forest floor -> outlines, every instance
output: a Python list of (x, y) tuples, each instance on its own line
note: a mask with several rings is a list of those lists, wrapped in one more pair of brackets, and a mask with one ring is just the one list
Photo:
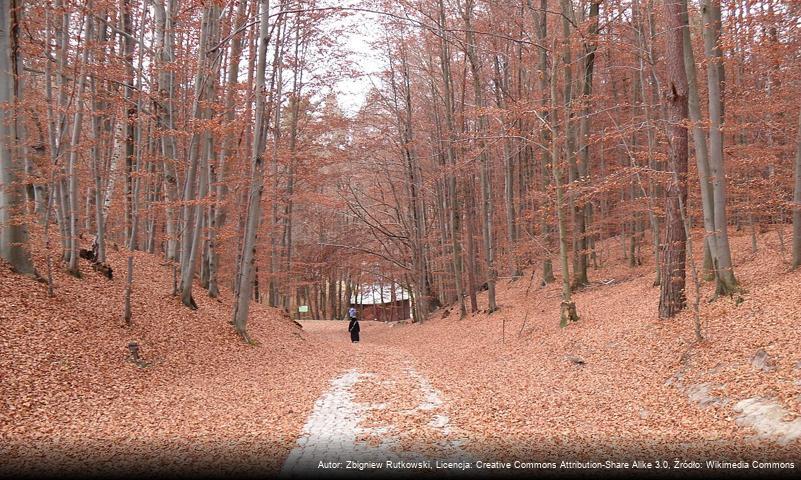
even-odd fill
[[(155, 469), (185, 473), (274, 472), (339, 451), (364, 459), (379, 450), (391, 459), (472, 458), (486, 461), (605, 460), (773, 460), (801, 458), (801, 332), (801, 272), (788, 270), (776, 231), (761, 234), (757, 254), (751, 253), (749, 236), (732, 233), (737, 275), (745, 290), (739, 298), (720, 298), (710, 304), (712, 285), (703, 284), (701, 308), (703, 343), (695, 346), (691, 310), (668, 322), (656, 319), (658, 288), (653, 286), (652, 261), (632, 269), (623, 261), (619, 242), (607, 241), (599, 249), (601, 267), (590, 271), (591, 285), (574, 295), (581, 321), (564, 328), (558, 327), (559, 285), (540, 286), (538, 273), (498, 284), (499, 312), (458, 318), (458, 310), (442, 308), (421, 324), (362, 322), (362, 342), (351, 344), (344, 323), (336, 321), (304, 322), (304, 330), (275, 310), (254, 305), (250, 330), (258, 345), (244, 345), (230, 327), (230, 293), (215, 301), (197, 290), (198, 311), (189, 311), (170, 295), (172, 277), (169, 266), (151, 255), (137, 253), (132, 328), (121, 321), (125, 252), (112, 252), (109, 259), (116, 276), (109, 281), (83, 263), (83, 280), (56, 271), (56, 298), (47, 299), (46, 286), (1, 268), (0, 283), (0, 472), (99, 471), (136, 473)], [(139, 342), (146, 365), (143, 369), (126, 359), (128, 341)], [(36, 256), (37, 267), (43, 272), (43, 257)]]

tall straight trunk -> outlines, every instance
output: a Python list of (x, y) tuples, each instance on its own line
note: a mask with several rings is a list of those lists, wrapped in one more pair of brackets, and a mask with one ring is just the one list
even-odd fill
[(475, 241), (475, 195), (474, 178), (471, 176), (465, 183), (463, 190), (467, 205), (465, 215), (466, 219), (465, 223), (465, 235), (467, 242), (467, 270), (468, 276), (467, 292), (470, 300), (471, 308), (471, 313), (476, 313), (478, 309), (476, 290), (476, 261), (477, 255)]
[[(270, 229), (275, 232), (280, 224), (279, 215), (279, 181), (280, 177), (278, 173), (279, 160), (278, 150), (281, 144), (282, 136), (282, 108), (274, 108), (272, 134), (273, 140), (270, 171), (273, 179), (271, 204)], [(270, 256), (268, 294), (268, 304), (273, 307), (277, 307), (281, 301), (279, 293), (281, 280), (279, 276), (281, 271), (278, 235), (273, 233), (270, 237)], [(277, 34), (274, 49), (274, 64), (278, 65), (274, 74), (276, 89), (271, 93), (274, 97), (276, 103), (280, 103), (283, 95), (283, 68), (278, 64), (277, 60), (282, 53), (284, 38), (286, 28), (281, 21), (276, 27)]]
[[(597, 46), (598, 20), (601, 0), (591, 0), (589, 11), (589, 22), (588, 39), (584, 44), (584, 54), (582, 88), (583, 105), (582, 114), (579, 123), (579, 154), (578, 171), (580, 181), (585, 183), (589, 181), (589, 157), (590, 107), (592, 100), (594, 71)], [(577, 240), (579, 251), (577, 255), (579, 271), (574, 271), (574, 285), (585, 285), (589, 283), (587, 272), (588, 266), (588, 240), (586, 232), (586, 224), (591, 214), (592, 203), (588, 202), (576, 209), (576, 214), (580, 221), (581, 230)]]
[(92, 191), (92, 187), (86, 187), (85, 193), (83, 197), (84, 205), (84, 216), (83, 227), (85, 231), (91, 229), (91, 215)]
[[(84, 43), (79, 76), (77, 83), (77, 104), (73, 120), (68, 164), (69, 186), (69, 253), (68, 271), (75, 276), (80, 276), (79, 263), (79, 256), (78, 219), (79, 215), (78, 178), (78, 148), (80, 140), (86, 85), (86, 66), (88, 62), (90, 49)], [(93, 34), (93, 15), (87, 15), (85, 19), (84, 38), (89, 39)], [(91, 4), (87, 7), (91, 10)]]
[[(198, 65), (195, 77), (195, 91), (192, 109), (192, 117), (197, 120), (205, 120), (208, 114), (202, 103), (209, 101), (207, 83), (212, 81), (216, 75), (214, 58), (215, 54), (208, 51), (215, 38), (219, 20), (219, 6), (213, 3), (205, 8), (202, 22), (198, 55)], [(200, 206), (186, 205), (184, 209), (181, 262), (181, 281), (180, 285), (181, 299), (184, 304), (193, 309), (198, 308), (192, 295), (193, 282), (199, 250), (201, 249), (201, 235), (204, 224), (204, 209)], [(184, 187), (184, 202), (205, 198), (208, 189), (207, 166), (208, 156), (207, 152), (208, 144), (204, 141), (206, 135), (196, 131), (191, 136), (189, 148), (189, 164)], [(198, 183), (198, 193), (195, 195), (195, 183)]]
[[(551, 133), (552, 138), (551, 147), (552, 173), (556, 195), (556, 205), (560, 260), (562, 281), (562, 299), (560, 307), (560, 327), (566, 327), (569, 323), (578, 321), (578, 317), (575, 304), (572, 300), (571, 293), (566, 224), (565, 216), (563, 212), (564, 193), (562, 183), (562, 176), (560, 164), (558, 127), (556, 77), (557, 68), (554, 64), (551, 69), (550, 97), (551, 111)], [(569, 114), (566, 110), (565, 115), (564, 135), (567, 144), (567, 121)], [(553, 46), (555, 51), (556, 39), (554, 39)]]
[(35, 274), (29, 251), (27, 229), (25, 223), (15, 221), (15, 216), (24, 213), (25, 192), (18, 179), (24, 168), (19, 150), (23, 148), (21, 139), (17, 137), (17, 120), (14, 110), (18, 107), (22, 94), (19, 88), (18, 78), (20, 62), (19, 39), (19, 14), (21, 5), (15, 0), (0, 0), (0, 103), (2, 107), (0, 111), (0, 256), (11, 264), (12, 268), (19, 273), (30, 275)]
[[(518, 264), (515, 251), (515, 244), (517, 239), (516, 229), (517, 225), (514, 204), (514, 158), (517, 156), (512, 154), (511, 140), (507, 138), (503, 142), (504, 201), (506, 226), (506, 234), (507, 248), (510, 258), (510, 275), (512, 279), (517, 279), (521, 274)], [(494, 58), (495, 88), (496, 104), (499, 109), (504, 110), (508, 109), (506, 97), (509, 86), (508, 64), (501, 65), (498, 54)]]
[(801, 264), (801, 112), (799, 115), (799, 126), (797, 134), (797, 138), (796, 153), (794, 169), (794, 178), (793, 211), (792, 215), (793, 227), (793, 253), (792, 264), (793, 268), (798, 268)]
[[(488, 299), (488, 312), (491, 313), (497, 310), (495, 286), (497, 277), (497, 273), (494, 260), (495, 252), (493, 217), (494, 213), (493, 204), (492, 181), (490, 171), (490, 158), (483, 138), (488, 130), (486, 114), (479, 112), (478, 125), (479, 165), (481, 192), (480, 212), (484, 247), (484, 255), (487, 271), (486, 271)], [(481, 82), (481, 67), (476, 49), (476, 40), (475, 33), (472, 29), (472, 17), (474, 6), (474, 0), (466, 0), (462, 14), (466, 30), (466, 43), (465, 50), (469, 61), (472, 79), (475, 105), (480, 109), (484, 107), (483, 94), (483, 88)]]
[(450, 168), (447, 176), (448, 222), (451, 244), (452, 264), (455, 288), (460, 310), (460, 317), (466, 317), (466, 309), (462, 276), (462, 261), (461, 230), (460, 221), (461, 217), (456, 174), (457, 156), (454, 146), (456, 134), (454, 115), (454, 99), (451, 70), (451, 63), (450, 46), (445, 34), (446, 24), (445, 8), (443, 0), (439, 0), (439, 16), (441, 40), (440, 59), (443, 78), (444, 91), (443, 96), (445, 107), (445, 115), (447, 134), (447, 147), (445, 151), (448, 165)]
[(154, 104), (161, 148), (163, 189), (166, 200), (165, 211), (166, 259), (176, 261), (179, 255), (177, 203), (179, 199), (178, 184), (178, 177), (175, 165), (177, 153), (176, 141), (174, 135), (175, 125), (174, 114), (175, 76), (173, 62), (175, 62), (175, 19), (178, 9), (178, 0), (159, 0), (153, 2), (156, 29), (155, 40), (156, 63), (158, 67), (158, 96)]
[[(149, 181), (142, 173), (146, 173), (145, 156), (154, 154), (153, 144), (150, 139), (153, 133), (151, 122), (141, 119), (130, 124), (136, 127), (132, 130), (131, 143), (131, 153), (135, 153), (135, 163), (131, 163), (131, 171), (129, 183), (131, 187), (131, 201), (128, 207), (131, 219), (130, 234), (128, 241), (130, 256), (134, 249), (141, 249), (140, 242), (140, 221), (139, 200), (142, 190), (147, 188)], [(144, 60), (144, 49), (140, 49), (137, 56), (136, 79), (136, 90), (143, 91)], [(142, 9), (139, 20), (140, 27), (137, 40), (140, 45), (144, 44), (146, 18), (148, 14), (148, 9)], [(139, 94), (133, 107), (132, 118), (143, 110), (143, 96)]]
[[(590, 124), (590, 109), (592, 93), (592, 85), (595, 68), (595, 53), (597, 49), (598, 17), (601, 1), (597, 0), (591, 0), (589, 14), (589, 25), (588, 38), (584, 43), (584, 54), (582, 82), (582, 113), (579, 122), (578, 149), (579, 159), (577, 163), (578, 171), (578, 180), (584, 183), (588, 182), (590, 170), (589, 166), (590, 150), (589, 146)], [(587, 235), (587, 223), (592, 213), (592, 203), (587, 202), (583, 205), (574, 207), (578, 232), (575, 243), (577, 251), (574, 255), (573, 286), (589, 285), (589, 279), (587, 275), (589, 246)]]
[[(59, 209), (54, 207), (60, 204), (55, 201), (58, 191), (56, 177), (59, 172), (58, 164), (59, 156), (58, 152), (59, 146), (58, 136), (60, 131), (53, 106), (52, 71), (52, 62), (45, 62), (45, 93), (48, 147), (50, 164), (50, 172), (44, 218), (44, 242), (46, 261), (46, 278), (48, 286), (48, 297), (54, 297), (52, 271), (52, 260), (50, 252), (50, 220), (54, 209), (58, 215)], [(46, 44), (45, 53), (51, 56), (51, 48), (53, 38), (49, 10), (45, 9)], [(1, 168), (2, 173), (13, 173), (15, 169), (7, 168)], [(57, 217), (60, 225), (63, 221), (63, 217)], [(16, 243), (21, 247), (25, 245), (24, 241)], [(0, 128), (8, 123), (0, 121)], [(13, 52), (17, 49), (0, 50)], [(54, 39), (58, 39), (57, 32)], [(13, 186), (17, 183), (9, 183)], [(21, 240), (26, 237), (20, 236)], [(9, 185), (4, 181), (4, 185)]]
[(122, 36), (123, 46), (123, 56), (125, 67), (124, 109), (125, 115), (118, 121), (123, 122), (124, 131), (125, 181), (125, 189), (124, 193), (126, 198), (125, 207), (125, 242), (136, 247), (133, 232), (134, 227), (131, 197), (134, 189), (132, 172), (134, 167), (134, 125), (137, 112), (133, 100), (134, 68), (134, 46), (132, 8), (133, 4), (131, 0), (120, 0), (120, 16), (121, 30), (127, 34)]
[[(435, 194), (436, 202), (434, 208), (434, 212), (437, 219), (439, 247), (439, 253), (436, 258), (441, 262), (441, 266), (435, 266), (435, 270), (445, 272), (449, 272), (452, 280), (454, 279), (453, 264), (448, 262), (447, 258), (449, 241), (448, 243), (447, 233), (449, 229), (445, 217), (447, 209), (446, 205), (447, 201), (446, 195), (442, 181), (435, 181)], [(436, 278), (437, 284), (437, 291), (441, 293), (440, 301), (444, 304), (455, 304), (458, 300), (456, 289), (446, 282), (443, 274)], [(432, 144), (436, 144), (441, 134), (441, 129), (439, 123), (439, 118), (436, 118), (436, 126), (437, 134), (432, 139)], [(438, 151), (437, 156), (440, 160), (440, 165), (444, 167), (444, 163), (442, 152)]]
[(111, 207), (115, 188), (118, 180), (120, 163), (122, 163), (125, 156), (125, 143), (127, 107), (124, 104), (115, 115), (115, 120), (113, 148), (105, 187), (103, 192), (102, 213), (104, 218), (108, 217), (108, 212)]
[[(697, 70), (692, 45), (690, 27), (683, 29), (684, 60), (688, 83), (688, 105), (689, 117), (692, 123), (693, 139), (700, 185), (705, 236), (704, 249), (704, 263), (705, 277), (709, 280), (717, 278), (714, 267), (714, 260), (717, 256), (717, 247), (714, 217), (715, 212), (713, 188), (711, 180), (707, 139), (701, 124), (701, 111), (697, 80)], [(687, 0), (683, 0), (682, 8), (687, 13)]]
[[(284, 212), (284, 243), (285, 259), (284, 268), (290, 278), (294, 278), (292, 274), (293, 250), (294, 240), (293, 233), (295, 178), (297, 165), (297, 150), (300, 107), (300, 98), (302, 93), (303, 83), (302, 70), (293, 69), (293, 85), (289, 108), (290, 112), (289, 123), (289, 164), (287, 170), (286, 201)], [(299, 28), (295, 35), (294, 55), (299, 60), (305, 51), (305, 40), (301, 39), (301, 32)]]
[(416, 288), (415, 308), (417, 313), (415, 317), (417, 322), (423, 322), (429, 312), (432, 298), (429, 281), (425, 246), (426, 234), (425, 206), (423, 196), (423, 186), (421, 169), (416, 153), (412, 147), (414, 140), (412, 112), (412, 102), (411, 79), (405, 50), (401, 56), (401, 69), (403, 84), (403, 111), (401, 115), (400, 135), (403, 142), (403, 152), (406, 171), (409, 180), (408, 187), (410, 201), (409, 206), (413, 231), (413, 254), (415, 270), (415, 280), (414, 284)]
[(258, 56), (255, 75), (255, 121), (253, 135), (253, 147), (251, 153), (251, 182), (247, 210), (247, 222), (245, 231), (239, 270), (239, 284), (237, 289), (233, 315), (233, 323), (237, 332), (246, 341), (251, 341), (247, 332), (247, 321), (251, 296), (255, 259), (254, 255), (258, 226), (260, 222), (261, 212), (260, 204), (263, 190), (264, 176), (264, 152), (266, 123), (265, 119), (266, 55), (269, 39), (268, 17), (269, 11), (269, 0), (259, 0), (260, 15), (262, 20), (259, 27), (258, 44)]
[[(205, 234), (202, 244), (200, 283), (203, 288), (210, 290), (211, 272), (211, 257), (215, 254), (216, 220), (216, 211), (219, 205), (215, 190), (213, 198), (214, 202), (206, 207), (198, 209), (203, 218)], [(214, 132), (208, 130), (203, 133), (203, 148), (202, 159), (204, 163), (201, 188), (202, 189), (201, 198), (212, 194), (212, 185), (215, 180), (215, 138)], [(203, 115), (206, 120), (213, 120), (216, 111), (211, 105), (217, 101), (217, 84), (221, 65), (222, 55), (216, 55), (208, 65), (209, 71), (204, 87), (205, 106)], [(215, 28), (213, 28), (208, 42), (210, 46), (219, 43), (219, 23), (216, 23)], [(212, 15), (220, 16), (220, 11), (216, 10)]]
[[(103, 196), (104, 188), (101, 169), (103, 164), (102, 153), (103, 144), (97, 141), (92, 147), (91, 157), (92, 161), (91, 166), (94, 183), (93, 189), (95, 213), (95, 239), (93, 245), (95, 252), (95, 260), (101, 264), (106, 262), (106, 218), (104, 214)], [(91, 91), (93, 99), (93, 110), (91, 124), (93, 136), (96, 140), (102, 138), (103, 132), (103, 124), (109, 120), (103, 112), (108, 108), (108, 103), (98, 98), (97, 78), (91, 77)], [(107, 13), (103, 12), (93, 40), (99, 43), (106, 40), (107, 22)], [(106, 52), (103, 48), (98, 59), (98, 54), (93, 54), (93, 61), (104, 61)]]
[[(134, 129), (133, 114), (141, 111), (143, 98), (139, 94), (135, 106), (129, 107), (129, 114), (127, 124), (130, 128), (127, 143), (126, 180), (125, 211), (125, 229), (128, 234), (127, 239), (127, 254), (123, 314), (124, 323), (129, 326), (132, 324), (132, 312), (131, 301), (133, 290), (134, 260), (133, 251), (137, 246), (138, 202), (141, 179), (138, 174), (142, 167), (145, 144), (150, 142), (143, 133), (143, 124), (141, 120), (137, 121)], [(143, 66), (144, 60), (143, 51), (140, 47), (138, 58), (136, 82), (137, 88), (141, 93), (143, 82)], [(144, 42), (146, 9), (142, 9), (139, 25), (140, 29), (138, 39), (140, 44)], [(133, 30), (131, 26), (131, 12), (127, 11), (128, 16), (126, 30), (133, 35)], [(129, 73), (129, 85), (133, 85), (133, 67), (131, 63)], [(132, 87), (128, 86), (126, 90), (126, 96), (131, 102), (132, 92), (127, 91)], [(136, 142), (136, 163), (133, 162), (134, 142)], [(133, 61), (133, 49), (131, 40), (130, 60)], [(129, 8), (130, 3), (126, 1), (125, 5)]]
[(666, 48), (667, 85), (665, 98), (668, 102), (669, 167), (673, 174), (673, 178), (667, 190), (666, 207), (666, 234), (662, 259), (663, 263), (662, 272), (664, 278), (660, 285), (659, 318), (671, 318), (686, 307), (685, 283), (686, 277), (686, 234), (681, 213), (681, 206), (686, 205), (687, 193), (686, 179), (688, 158), (688, 132), (686, 126), (688, 115), (688, 86), (684, 62), (683, 41), (683, 30), (686, 26), (686, 15), (682, 14), (682, 0), (664, 0), (667, 21)]
[[(548, 64), (548, 48), (538, 48), (538, 87), (540, 91), (542, 108), (544, 112), (543, 117), (544, 121), (548, 123), (549, 115), (548, 107), (550, 102)], [(541, 229), (546, 249), (543, 264), (542, 284), (554, 282), (553, 266), (550, 249), (551, 245), (551, 226), (548, 220), (547, 209), (542, 205)], [(541, 164), (540, 187), (544, 196), (547, 191), (550, 183), (551, 167), (550, 149), (545, 147), (551, 143), (551, 135), (547, 128), (540, 128), (541, 158)], [(543, 46), (547, 35), (547, 22), (548, 0), (541, 0), (539, 10), (531, 7), (531, 0), (528, 0), (535, 26), (537, 42)]]
[[(218, 277), (220, 252), (218, 252), (217, 237), (226, 220), (226, 212), (225, 199), (228, 189), (225, 181), (227, 160), (234, 157), (236, 153), (236, 144), (227, 134), (223, 140), (223, 144), (220, 150), (220, 159), (217, 169), (217, 182), (213, 224), (210, 230), (209, 247), (209, 282), (208, 289), (210, 297), (215, 298), (219, 296), (219, 288)], [(235, 96), (239, 73), (239, 65), (243, 49), (243, 40), (241, 34), (236, 34), (231, 40), (227, 77), (227, 88), (225, 102), (225, 116), (227, 123), (235, 121)], [(247, 0), (243, 0), (238, 3), (235, 22), (232, 26), (233, 32), (243, 27), (246, 21), (247, 7)]]
[(335, 276), (329, 272), (329, 276), (327, 278), (327, 313), (326, 317), (330, 319), (336, 319), (337, 315), (337, 285), (335, 281)]
[(334, 293), (334, 296), (332, 300), (333, 306), (330, 319), (335, 320), (340, 318), (341, 307), (342, 303), (342, 292), (343, 288), (342, 279), (342, 275), (339, 271), (339, 269), (337, 269), (334, 276), (332, 277)]
[(25, 211), (29, 214), (36, 214), (41, 220), (44, 206), (43, 190), (41, 186), (34, 185), (33, 180), (38, 175), (36, 166), (32, 160), (29, 148), (25, 148), (20, 140), (28, 137), (25, 122), (21, 121), (22, 117), (22, 110), (18, 108), (22, 103), (23, 98), (22, 94), (25, 90), (24, 79), (18, 73), (25, 71), (18, 45), (19, 35), (19, 25), (24, 24), (25, 8), (15, 4), (12, 8), (10, 31), (11, 47), (18, 52), (11, 53), (12, 73), (16, 74), (13, 91), (14, 101), (7, 105), (15, 110), (14, 120), (15, 140), (17, 148), (17, 154), (20, 158), (19, 162), (23, 165), (23, 172), (27, 178), (23, 189), (25, 196)]
[[(655, 171), (661, 169), (655, 157), (656, 151), (656, 139), (651, 107), (652, 102), (648, 100), (646, 93), (645, 71), (646, 67), (645, 56), (647, 52), (649, 63), (652, 56), (653, 37), (647, 46), (644, 36), (643, 16), (637, 7), (635, 11), (637, 15), (637, 26), (636, 30), (639, 49), (638, 60), (638, 69), (636, 77), (638, 86), (635, 96), (641, 100), (647, 125), (648, 161), (649, 168)], [(649, 178), (649, 187), (646, 195), (645, 188), (641, 186), (647, 197), (649, 205), (649, 219), (651, 230), (655, 270), (654, 287), (662, 283), (660, 240), (660, 228), (659, 219), (651, 206), (655, 198), (659, 195), (657, 187), (653, 179)], [(649, 20), (652, 14), (652, 5), (649, 3), (647, 12)]]
[(351, 304), (351, 300), (353, 292), (351, 283), (350, 274), (346, 274), (348, 275), (343, 279), (344, 283), (343, 295), (342, 296), (338, 306), (337, 318), (343, 318)]
[(722, 125), (723, 119), (723, 58), (720, 48), (721, 17), (719, 0), (704, 0), (702, 11), (704, 23), (703, 35), (705, 55), (708, 63), (707, 74), (709, 113), (709, 157), (710, 177), (712, 181), (714, 213), (715, 267), (717, 274), (716, 294), (730, 295), (739, 289), (734, 273), (727, 229), (726, 200), (726, 183), (724, 162)]
[[(573, 119), (574, 115), (572, 57), (571, 38), (571, 25), (575, 25), (572, 0), (560, 0), (562, 19), (562, 59), (564, 75), (564, 86), (563, 101), (566, 112), (564, 127), (565, 139), (565, 152), (568, 162), (569, 182), (573, 184), (581, 179), (581, 175), (576, 157), (576, 127)], [(568, 193), (568, 200), (573, 226), (573, 287), (578, 288), (588, 284), (587, 275), (587, 266), (584, 240), (586, 227), (585, 226), (584, 209), (578, 206), (577, 193)]]
[[(59, 158), (69, 144), (68, 134), (69, 128), (68, 116), (69, 88), (69, 80), (66, 73), (67, 69), (70, 23), (70, 11), (64, 7), (62, 0), (56, 0), (55, 5), (57, 11), (63, 9), (60, 21), (55, 29), (56, 60), (59, 82), (58, 106), (60, 111), (58, 117), (53, 116), (56, 134), (56, 143), (55, 158)], [(70, 254), (69, 233), (69, 197), (65, 179), (66, 173), (63, 166), (59, 165), (55, 191), (57, 198), (56, 214), (61, 236), (62, 252), (62, 260), (68, 263)]]
[[(156, 208), (153, 204), (159, 200), (161, 192), (161, 181), (155, 181), (158, 177), (156, 170), (156, 165), (153, 161), (148, 166), (148, 173), (151, 180), (149, 184), (149, 190), (146, 199), (146, 215), (147, 219), (146, 232), (146, 237), (144, 250), (152, 255), (155, 251), (157, 220)], [(155, 150), (152, 155), (156, 155)]]
[[(106, 254), (105, 241), (105, 217), (103, 213), (102, 200), (102, 182), (100, 166), (102, 161), (100, 157), (100, 149), (98, 145), (92, 146), (92, 173), (94, 181), (95, 221), (95, 232), (96, 260), (100, 263), (105, 263)], [(100, 115), (95, 113), (92, 117), (92, 131), (96, 139), (101, 137)], [(99, 102), (95, 102), (96, 112), (98, 112), (100, 107)], [(96, 90), (94, 78), (92, 79), (93, 91)]]
[[(142, 248), (146, 252), (151, 254), (155, 252), (155, 246), (157, 219), (155, 202), (159, 201), (161, 181), (157, 172), (157, 162), (151, 160), (143, 164), (142, 155), (143, 141), (147, 144), (148, 155), (151, 159), (159, 157), (159, 144), (156, 140), (157, 136), (157, 123), (151, 120), (148, 124), (148, 132), (145, 139), (142, 138), (141, 121), (138, 140), (140, 145), (139, 158), (140, 164), (138, 168), (146, 173), (145, 180), (145, 196), (144, 200), (145, 212), (144, 243)], [(138, 62), (139, 70), (137, 76), (137, 81), (141, 88), (143, 73), (142, 65), (144, 61), (144, 49), (140, 49)], [(142, 42), (145, 34), (145, 21), (142, 17), (139, 35), (140, 42)], [(137, 99), (137, 111), (142, 111), (145, 99), (140, 95)], [(138, 196), (135, 196), (136, 204), (134, 208), (135, 212), (135, 218), (139, 219), (138, 210)], [(151, 26), (150, 34), (155, 33), (155, 28)], [(157, 41), (153, 40), (150, 45), (155, 45)], [(143, 15), (150, 13), (143, 11)]]
[[(638, 246), (640, 242), (639, 214), (636, 210), (631, 212), (631, 220), (626, 222), (622, 226), (624, 230), (630, 230), (630, 241), (628, 247), (628, 254), (624, 250), (624, 254), (628, 259), (628, 266), (633, 267), (641, 265), (641, 259), (638, 254), (639, 250)], [(642, 69), (644, 68), (642, 60), (642, 52), (639, 56), (639, 70), (633, 77), (633, 87), (632, 98), (635, 105), (645, 105), (642, 86), (643, 80)], [(635, 130), (631, 136), (628, 159), (627, 166), (633, 169), (638, 167), (635, 155), (633, 153), (638, 151), (639, 139), (639, 132)], [(642, 31), (639, 12), (636, 4), (632, 4), (632, 14), (638, 46), (641, 52), (645, 49), (642, 39)], [(644, 188), (638, 189), (638, 176), (634, 175), (631, 179), (629, 191), (630, 198), (632, 203), (637, 203), (642, 195), (646, 195)], [(613, 82), (612, 91), (613, 102), (617, 105), (617, 95), (616, 86)], [(650, 137), (652, 130), (649, 123), (645, 123)], [(650, 120), (645, 107), (645, 122)]]

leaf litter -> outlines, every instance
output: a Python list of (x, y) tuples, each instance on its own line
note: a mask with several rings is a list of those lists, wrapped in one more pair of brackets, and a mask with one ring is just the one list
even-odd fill
[[(171, 270), (151, 255), (135, 251), (134, 326), (125, 328), (121, 319), (123, 276), (107, 280), (83, 264), (84, 279), (76, 279), (55, 268), (56, 298), (47, 299), (45, 285), (11, 273), (4, 264), (0, 273), (0, 399), (0, 453), (9, 467), (29, 470), (154, 469), (197, 473), (211, 465), (223, 472), (276, 471), (293, 446), (315, 402), (336, 375), (355, 367), (374, 375), (354, 387), (356, 401), (384, 405), (366, 413), (364, 427), (383, 427), (398, 440), (395, 448), (416, 450), (435, 457), (444, 454), (443, 441), (467, 438), (462, 447), (470, 456), (487, 460), (600, 459), (633, 456), (655, 460), (669, 458), (762, 459), (801, 456), (800, 440), (779, 442), (757, 422), (738, 420), (735, 403), (754, 398), (780, 405), (786, 422), (792, 422), (801, 408), (801, 338), (796, 325), (801, 316), (801, 272), (791, 272), (774, 250), (779, 240), (770, 232), (760, 237), (761, 251), (749, 255), (749, 237), (732, 235), (738, 277), (745, 289), (741, 299), (720, 298), (711, 303), (713, 285), (703, 284), (701, 312), (705, 342), (693, 345), (691, 311), (667, 322), (656, 318), (658, 288), (652, 286), (652, 264), (630, 268), (606, 245), (607, 264), (590, 274), (604, 280), (574, 294), (581, 321), (561, 330), (558, 325), (558, 283), (526, 291), (527, 282), (501, 282), (498, 287), (499, 312), (467, 316), (434, 314), (424, 323), (390, 325), (363, 321), (362, 343), (351, 345), (343, 322), (304, 322), (304, 332), (281, 312), (254, 303), (250, 325), (257, 346), (244, 345), (230, 327), (231, 293), (224, 290), (221, 300), (209, 299), (197, 288), (198, 311), (189, 311), (171, 296)], [(410, 364), (442, 395), (442, 404), (431, 410), (415, 408), (425, 402), (425, 392), (407, 370)], [(128, 342), (139, 342), (146, 369), (126, 361)], [(124, 271), (125, 251), (109, 254), (109, 262), (116, 272)], [(454, 432), (448, 433), (437, 427), (436, 415), (446, 415)], [(701, 385), (712, 402), (691, 399)], [(370, 434), (360, 440), (378, 443), (382, 434)], [(44, 255), (36, 251), (36, 265), (43, 271)]]

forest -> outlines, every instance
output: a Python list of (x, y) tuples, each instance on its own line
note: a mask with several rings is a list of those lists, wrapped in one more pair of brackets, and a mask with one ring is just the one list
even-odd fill
[[(159, 254), (175, 265), (175, 294), (192, 309), (195, 280), (213, 298), (224, 283), (236, 292), (235, 326), (244, 336), (250, 299), (285, 308), (311, 302), (318, 318), (339, 318), (355, 283), (376, 280), (403, 285), (412, 291), (415, 317), (421, 319), (437, 305), (457, 303), (461, 315), (477, 310), (476, 291), (487, 289), (492, 312), (496, 281), (535, 265), (543, 283), (554, 281), (554, 258), (563, 284), (562, 323), (579, 319), (570, 292), (589, 283), (591, 267), (599, 262), (596, 242), (618, 236), (632, 266), (653, 255), (654, 284), (661, 286), (660, 317), (670, 317), (686, 306), (686, 255), (703, 256), (703, 269), (691, 274), (690, 284), (714, 280), (719, 295), (735, 295), (739, 288), (727, 233), (729, 224), (754, 231), (794, 224), (787, 249), (794, 267), (801, 261), (799, 202), (798, 95), (798, 5), (778, 2), (711, 2), (693, 8), (676, 1), (670, 15), (650, 3), (493, 2), (419, 3), (341, 8), (302, 2), (175, 2), (164, 3), (58, 2), (34, 6), (8, 5), (5, 72), (7, 112), (4, 157), (4, 257), (22, 274), (34, 271), (27, 254), (27, 229), (48, 244), (61, 242), (55, 260), (79, 277), (81, 238), (92, 236), (91, 260), (103, 265), (108, 243)], [(356, 115), (348, 119), (338, 107), (332, 82), (349, 67), (336, 40), (337, 17), (372, 8), (384, 13), (374, 46), (388, 66)], [(704, 227), (704, 241), (687, 249), (687, 232)]]
[[(81, 303), (83, 338), (40, 335), (83, 349), (113, 348), (85, 337), (111, 328), (117, 354), (101, 354), (109, 369), (127, 347), (139, 369), (160, 369), (145, 362), (149, 335), (165, 351), (199, 348), (259, 363), (259, 355), (287, 359), (312, 346), (246, 353), (286, 341), (329, 342), (343, 321), (371, 288), (382, 290), (375, 304), (404, 305), (388, 317), (403, 329), (417, 328), (413, 350), (406, 351), (387, 324), (363, 322), (363, 356), (390, 369), (416, 358), (420, 371), (440, 363), (477, 372), (481, 364), (449, 357), (480, 355), (461, 343), (434, 347), (434, 332), (456, 337), (476, 330), (483, 354), (500, 362), (510, 341), (536, 348), (537, 330), (554, 336), (538, 351), (566, 357), (569, 368), (588, 368), (590, 353), (578, 354), (574, 343), (622, 329), (631, 344), (681, 357), (682, 370), (696, 351), (712, 366), (725, 364), (709, 351), (748, 338), (747, 365), (788, 375), (762, 396), (783, 399), (798, 411), (800, 354), (790, 341), (797, 326), (801, 253), (801, 3), (789, 0), (153, 0), (0, 0), (0, 255), (4, 261), (0, 340), (11, 356), (3, 369), (27, 356), (25, 328), (59, 328), (57, 314)], [(338, 342), (335, 362), (314, 349), (314, 393), (320, 394), (352, 345)], [(12, 442), (28, 427), (12, 393), (0, 411), (0, 438)], [(427, 398), (458, 395), (410, 367), (407, 380)], [(783, 414), (785, 443), (797, 463), (801, 424)], [(315, 398), (296, 405), (287, 437), (297, 436)], [(606, 324), (598, 307), (613, 298), (605, 313), (638, 312)], [(340, 377), (332, 384), (369, 389), (359, 375)], [(27, 382), (19, 371), (0, 384), (10, 392)], [(373, 396), (388, 395), (391, 411), (400, 397), (370, 383)], [(687, 395), (717, 399), (701, 381)], [(59, 346), (37, 345), (37, 355), (59, 355)], [(202, 327), (219, 341), (200, 337)]]

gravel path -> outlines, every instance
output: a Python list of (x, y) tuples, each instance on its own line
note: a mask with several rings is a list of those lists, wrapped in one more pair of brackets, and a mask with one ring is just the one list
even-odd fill
[[(388, 409), (388, 405), (383, 403), (362, 403), (357, 401), (353, 388), (362, 382), (393, 385), (398, 379), (390, 378), (388, 373), (366, 373), (353, 368), (331, 381), (331, 388), (315, 402), (314, 410), (308, 418), (296, 446), (285, 461), (280, 476), (284, 478), (307, 475), (311, 473), (323, 474), (327, 477), (345, 475), (354, 471), (381, 471), (386, 474), (408, 475), (410, 469), (418, 471), (431, 469), (434, 460), (443, 460), (455, 461), (465, 456), (461, 448), (465, 441), (457, 438), (450, 422), (441, 393), (430, 384), (427, 379), (406, 362), (403, 366), (404, 381), (414, 382), (423, 401), (415, 405), (406, 405), (400, 413), (423, 414), (430, 418), (426, 426), (448, 438), (437, 445), (448, 454), (433, 458), (422, 453), (402, 447), (399, 441), (397, 425), (388, 424), (365, 426), (366, 417), (371, 411)], [(407, 466), (388, 469), (387, 462), (409, 462)], [(368, 442), (364, 439), (369, 437), (374, 441)]]

